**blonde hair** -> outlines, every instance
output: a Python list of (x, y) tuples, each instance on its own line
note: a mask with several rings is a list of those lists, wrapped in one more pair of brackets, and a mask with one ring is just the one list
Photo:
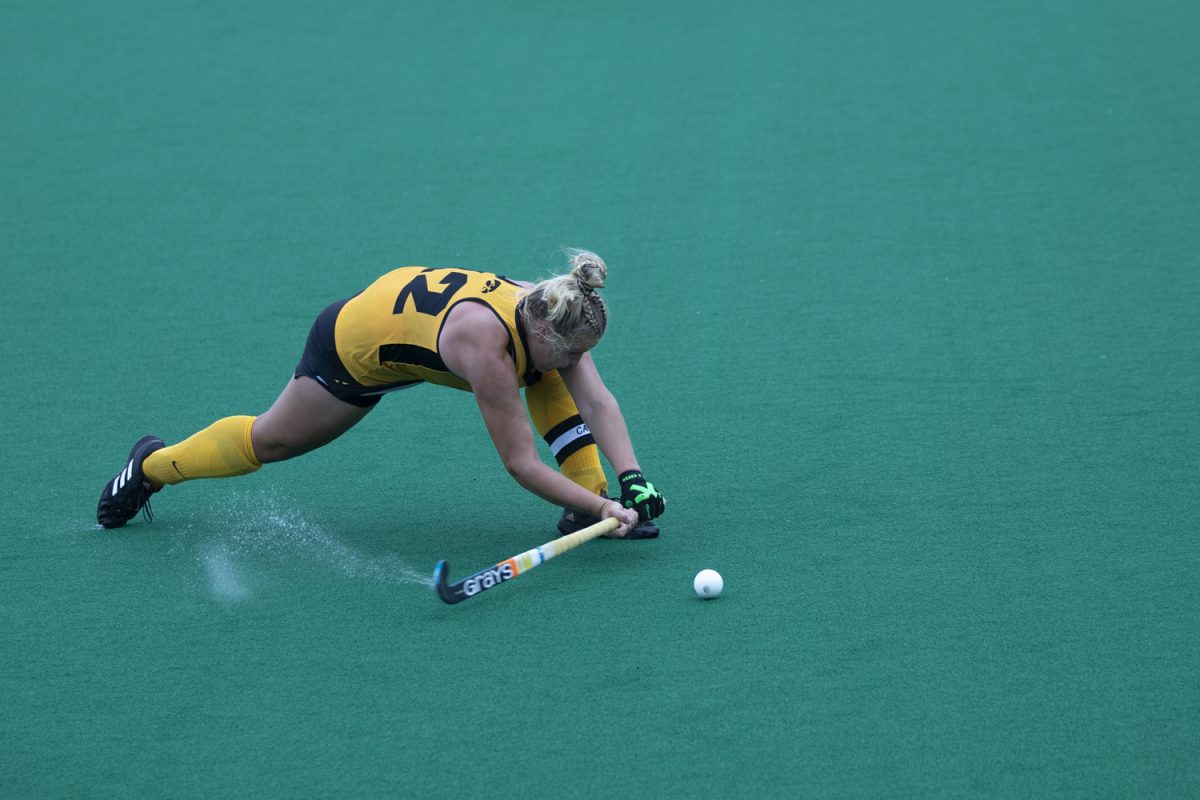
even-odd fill
[(571, 248), (565, 251), (571, 266), (571, 272), (542, 281), (527, 291), (521, 301), (527, 315), (535, 324), (540, 322), (543, 336), (552, 349), (561, 354), (573, 348), (590, 350), (599, 340), (607, 327), (607, 306), (596, 290), (605, 286), (607, 266), (598, 255), (590, 251)]

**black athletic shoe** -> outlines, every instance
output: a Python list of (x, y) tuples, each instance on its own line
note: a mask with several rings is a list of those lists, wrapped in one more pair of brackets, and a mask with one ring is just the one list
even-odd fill
[(148, 434), (137, 441), (129, 454), (128, 463), (105, 487), (100, 498), (97, 511), (98, 522), (105, 528), (116, 528), (123, 525), (144, 508), (146, 521), (151, 521), (153, 517), (149, 504), (149, 498), (155, 491), (145, 479), (142, 469), (142, 463), (147, 456), (165, 446), (163, 440)]
[[(558, 529), (562, 535), (570, 534), (601, 521), (597, 517), (569, 509), (564, 508), (562, 515), (557, 525)], [(660, 531), (658, 525), (652, 520), (640, 522), (626, 534), (625, 539), (645, 539), (658, 538)], [(603, 492), (601, 496), (608, 497)]]

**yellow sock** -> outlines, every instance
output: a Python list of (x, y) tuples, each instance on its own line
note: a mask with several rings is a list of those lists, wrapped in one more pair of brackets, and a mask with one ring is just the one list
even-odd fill
[(152, 453), (143, 463), (143, 473), (154, 487), (202, 478), (232, 477), (256, 471), (262, 466), (254, 454), (251, 438), (251, 430), (255, 416), (233, 416), (222, 419), (179, 443)]
[(552, 450), (564, 476), (596, 494), (608, 489), (597, 446), (590, 431), (584, 423), (570, 394), (557, 371), (544, 374), (541, 381), (526, 390), (526, 402), (535, 426)]
[[(568, 478), (595, 494), (607, 490), (607, 481), (598, 454), (598, 448), (594, 443), (566, 457), (560, 464), (560, 470)], [(592, 438), (589, 432), (588, 438)]]

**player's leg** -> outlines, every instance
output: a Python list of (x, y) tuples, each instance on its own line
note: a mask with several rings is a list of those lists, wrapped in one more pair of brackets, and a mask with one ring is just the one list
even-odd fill
[(364, 418), (379, 400), (378, 395), (364, 402), (342, 400), (336, 397), (310, 377), (300, 376), (292, 380), (269, 410), (254, 421), (251, 434), (254, 453), (260, 463), (270, 463), (298, 456), (329, 443), (343, 434)]
[[(599, 494), (607, 493), (607, 484), (597, 445), (559, 373), (552, 371), (545, 374), (541, 381), (526, 389), (526, 402), (535, 426), (550, 447), (564, 475), (590, 491)], [(597, 518), (569, 509), (564, 509), (557, 526), (562, 534), (572, 533), (597, 522)], [(655, 521), (640, 522), (623, 538), (655, 538), (660, 532)]]
[(224, 418), (177, 444), (167, 448), (159, 437), (145, 436), (136, 443), (124, 468), (103, 489), (97, 511), (98, 521), (105, 527), (120, 527), (144, 507), (148, 509), (149, 496), (166, 485), (196, 479), (238, 476), (258, 470), (262, 464), (287, 459), (326, 444), (353, 426), (379, 401), (379, 395), (361, 396), (367, 387), (358, 386), (345, 369), (335, 348), (335, 325), (344, 300), (331, 304), (319, 314), (310, 330), (301, 360), (290, 382), (273, 405), (262, 417), (236, 416)]
[(607, 483), (595, 441), (557, 370), (544, 373), (540, 381), (526, 389), (525, 395), (531, 418), (539, 433), (550, 447), (564, 476), (594, 493), (599, 494), (607, 489)]
[(260, 416), (236, 416), (223, 418), (178, 444), (154, 452), (144, 461), (143, 470), (155, 489), (189, 480), (236, 476), (256, 471), (262, 464), (285, 460), (302, 454), (328, 443), (352, 427), (369, 412), (370, 406), (362, 407), (336, 398), (311, 378), (302, 376), (292, 379), (269, 410)]
[(146, 436), (139, 440), (130, 454), (128, 464), (105, 488), (98, 507), (97, 520), (106, 528), (120, 527), (147, 505), (150, 495), (168, 485), (199, 479), (240, 476), (258, 470), (262, 464), (288, 459), (326, 444), (351, 428), (369, 412), (378, 397), (361, 404), (336, 398), (310, 377), (301, 376), (292, 379), (269, 410), (260, 416), (232, 416), (221, 419), (177, 444), (167, 447), (158, 437)]

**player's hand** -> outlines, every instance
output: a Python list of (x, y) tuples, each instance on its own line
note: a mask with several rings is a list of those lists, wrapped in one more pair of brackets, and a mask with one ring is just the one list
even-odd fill
[(619, 476), (621, 491), (620, 504), (626, 508), (636, 510), (639, 520), (646, 521), (662, 515), (665, 509), (665, 499), (643, 475), (640, 471), (631, 470), (623, 473)]
[(601, 510), (601, 519), (616, 518), (620, 524), (612, 533), (606, 534), (606, 538), (623, 538), (638, 521), (637, 513), (630, 509), (622, 508), (618, 501), (612, 499), (604, 504)]

